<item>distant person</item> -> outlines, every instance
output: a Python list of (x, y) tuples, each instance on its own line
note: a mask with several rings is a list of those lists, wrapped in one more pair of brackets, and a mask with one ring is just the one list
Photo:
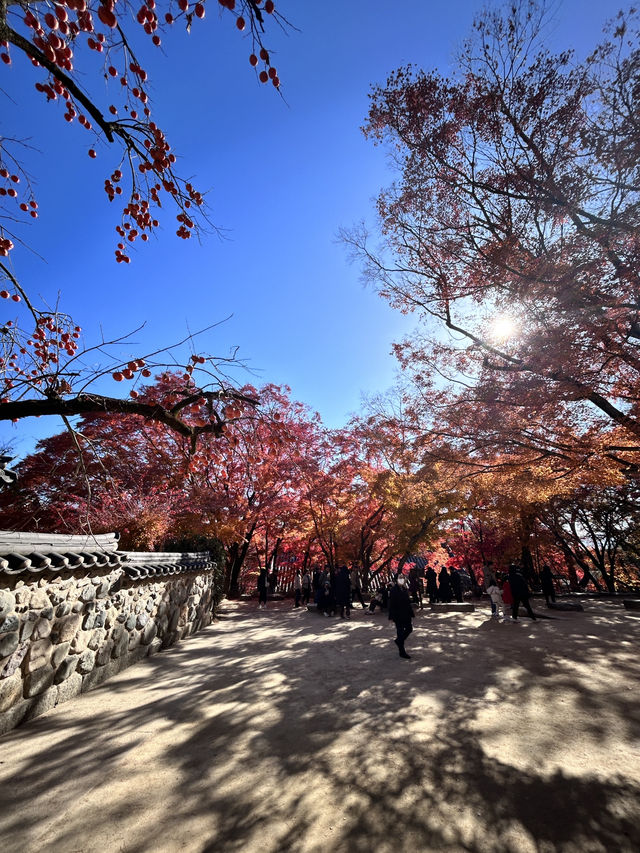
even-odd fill
[(349, 569), (346, 565), (341, 565), (336, 573), (335, 586), (335, 597), (337, 606), (340, 608), (340, 618), (345, 618), (345, 610), (346, 612), (346, 618), (350, 619), (351, 595), (351, 581)]
[(360, 573), (357, 566), (353, 565), (350, 572), (352, 603), (354, 603), (357, 598), (364, 610), (366, 607), (362, 593), (362, 587)]
[(268, 584), (267, 579), (267, 570), (263, 568), (260, 570), (257, 582), (258, 595), (259, 599), (259, 609), (267, 606), (267, 588)]
[(383, 586), (374, 591), (371, 592), (369, 607), (369, 612), (375, 612), (375, 608), (378, 607), (382, 610), (383, 609), (383, 596), (382, 594), (383, 588), (386, 592), (386, 586)]
[(418, 574), (418, 569), (414, 566), (409, 573), (409, 591), (412, 603), (417, 604), (421, 610), (423, 609), (422, 596), (422, 581)]
[(296, 569), (294, 577), (293, 587), (294, 593), (294, 601), (295, 599), (294, 607), (299, 607), (301, 602), (302, 594), (302, 575), (300, 569)]
[(515, 563), (509, 566), (509, 581), (511, 592), (513, 598), (512, 613), (513, 622), (518, 620), (518, 612), (520, 603), (522, 603), (527, 611), (528, 615), (535, 621), (536, 617), (531, 608), (529, 600), (529, 592), (526, 580)]
[(323, 570), (320, 571), (319, 578), (318, 587), (319, 589), (323, 588), (326, 582), (330, 581), (330, 573), (329, 566), (325, 566)]
[(317, 594), (318, 600), (317, 605), (319, 614), (323, 614), (327, 617), (335, 613), (335, 600), (331, 588), (330, 582), (327, 580)]
[(452, 596), (455, 598), (456, 602), (461, 603), (463, 602), (462, 591), (462, 586), (459, 572), (454, 568), (452, 568), (449, 574), (452, 592)]
[(304, 573), (302, 577), (302, 601), (305, 606), (308, 605), (311, 596), (312, 588), (312, 578), (309, 569), (307, 568)]
[(446, 566), (443, 566), (438, 577), (438, 595), (440, 602), (449, 603), (452, 601), (452, 596), (451, 579)]
[(415, 615), (411, 603), (409, 593), (406, 587), (406, 578), (400, 573), (393, 585), (389, 595), (389, 620), (394, 622), (396, 627), (396, 637), (394, 641), (398, 648), (400, 657), (404, 659), (410, 659), (410, 655), (405, 651), (405, 642), (413, 630), (412, 621)]
[(483, 574), (483, 583), (485, 591), (490, 595), (490, 597), (492, 616), (499, 616), (499, 611), (494, 600), (489, 591), (489, 587), (493, 586), (499, 590), (497, 578), (493, 569), (493, 564), (490, 560), (485, 566)]
[(274, 568), (268, 576), (268, 582), (269, 594), (274, 595), (277, 587), (278, 575), (277, 570)]
[(435, 570), (430, 566), (426, 571), (425, 575), (427, 594), (429, 598), (429, 603), (432, 604), (436, 603), (438, 599), (438, 595), (437, 576)]
[(541, 584), (547, 607), (551, 607), (551, 603), (555, 603), (556, 599), (552, 573), (550, 568), (548, 565), (544, 565), (540, 575)]
[(498, 619), (500, 618), (500, 611), (502, 611), (503, 620), (506, 621), (509, 619), (509, 612), (507, 606), (504, 601), (502, 592), (494, 576), (494, 582), (487, 587), (487, 593), (489, 594), (492, 605), (492, 611), (491, 618)]
[[(508, 578), (503, 578), (502, 589), (501, 588), (503, 602), (508, 611), (512, 611), (513, 603), (513, 596)], [(512, 616), (510, 616), (508, 620), (512, 620)], [(507, 618), (505, 615), (505, 621)]]

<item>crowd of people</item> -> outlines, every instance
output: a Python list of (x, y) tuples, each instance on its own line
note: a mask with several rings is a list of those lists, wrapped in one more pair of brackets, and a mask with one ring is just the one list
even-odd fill
[[(463, 601), (462, 581), (457, 569), (442, 566), (438, 573), (429, 565), (424, 572), (424, 579), (414, 566), (407, 574), (398, 573), (371, 590), (368, 606), (364, 600), (361, 575), (357, 566), (343, 564), (334, 568), (296, 570), (293, 582), (294, 607), (307, 606), (312, 602), (318, 614), (328, 617), (336, 615), (348, 620), (356, 602), (373, 614), (377, 609), (388, 612), (389, 620), (394, 622), (396, 627), (395, 641), (401, 658), (410, 659), (404, 645), (412, 630), (412, 620), (415, 616), (413, 604), (422, 610), (425, 591), (430, 604)], [(508, 622), (517, 622), (521, 604), (531, 619), (537, 620), (531, 607), (529, 587), (520, 567), (514, 563), (510, 564), (507, 573), (496, 573), (491, 563), (484, 568), (484, 589), (490, 598), (492, 618)], [(277, 578), (262, 568), (258, 578), (259, 609), (267, 606), (268, 592), (274, 592)], [(556, 600), (551, 569), (545, 565), (540, 576), (542, 590), (548, 606)]]

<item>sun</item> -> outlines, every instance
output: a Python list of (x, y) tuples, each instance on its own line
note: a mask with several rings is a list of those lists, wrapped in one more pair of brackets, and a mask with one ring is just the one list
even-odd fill
[(519, 332), (519, 325), (516, 320), (508, 315), (503, 314), (496, 317), (491, 321), (490, 328), (490, 333), (491, 339), (495, 342), (502, 343), (514, 337)]

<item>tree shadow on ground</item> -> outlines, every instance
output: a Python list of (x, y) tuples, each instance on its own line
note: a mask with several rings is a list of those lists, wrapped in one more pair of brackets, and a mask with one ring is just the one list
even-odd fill
[(596, 611), (533, 624), (499, 625), (479, 615), (421, 613), (410, 641), (412, 661), (398, 659), (385, 616), (356, 613), (349, 623), (281, 608), (260, 612), (249, 602), (232, 608), (224, 620), (187, 642), (120, 675), (77, 702), (63, 706), (2, 739), (0, 774), (4, 817), (0, 825), (5, 850), (168, 850), (285, 852), (426, 850), (443, 851), (634, 851), (640, 848), (640, 778), (631, 766), (640, 735), (637, 657), (633, 653), (640, 626), (618, 610)]

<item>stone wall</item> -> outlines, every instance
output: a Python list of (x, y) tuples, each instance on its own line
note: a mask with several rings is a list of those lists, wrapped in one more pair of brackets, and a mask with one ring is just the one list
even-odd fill
[(210, 624), (216, 595), (214, 571), (185, 571), (169, 576), (132, 579), (120, 568), (80, 576), (34, 577), (4, 578), (0, 586), (0, 734), (103, 682), (115, 673)]

